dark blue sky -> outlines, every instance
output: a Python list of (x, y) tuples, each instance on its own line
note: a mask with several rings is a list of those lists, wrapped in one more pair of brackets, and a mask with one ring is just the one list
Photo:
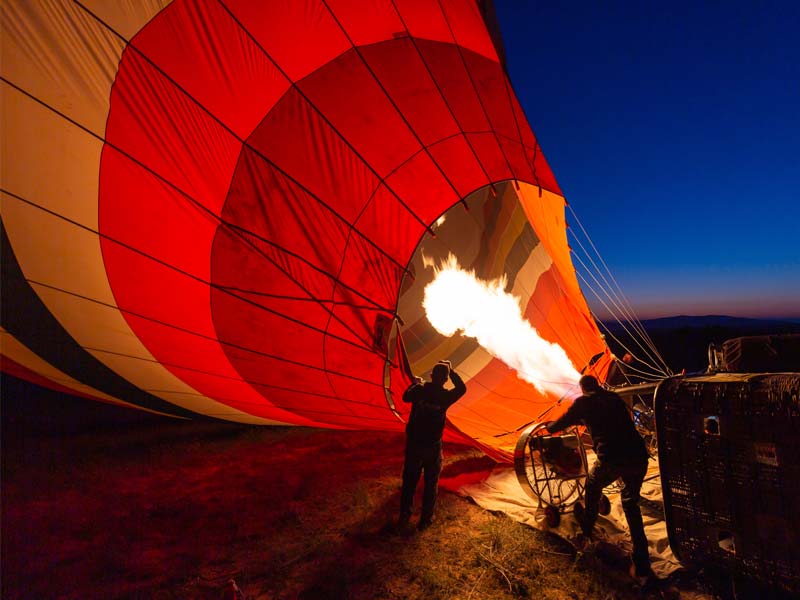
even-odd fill
[(496, 1), (512, 81), (544, 152), (569, 202), (640, 317), (716, 314), (761, 317), (800, 317), (800, 2), (738, 2), (734, 1), (571, 3), (520, 2)]

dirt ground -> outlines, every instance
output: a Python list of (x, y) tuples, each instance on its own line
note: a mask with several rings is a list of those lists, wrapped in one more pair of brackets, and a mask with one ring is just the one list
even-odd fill
[[(246, 427), (228, 424), (166, 421), (156, 426), (148, 423), (83, 434), (33, 434), (7, 427), (3, 436), (2, 481), (2, 597), (6, 599), (86, 598), (221, 598), (227, 580), (234, 578), (248, 599), (374, 599), (504, 599), (508, 598), (593, 599), (656, 597), (693, 599), (715, 597), (714, 587), (691, 574), (682, 574), (656, 589), (637, 589), (627, 575), (627, 564), (614, 557), (579, 553), (558, 538), (488, 512), (459, 495), (441, 491), (434, 525), (426, 531), (400, 534), (392, 526), (397, 511), (404, 439), (401, 433)], [(493, 463), (471, 448), (446, 446), (444, 478), (489, 468)]]

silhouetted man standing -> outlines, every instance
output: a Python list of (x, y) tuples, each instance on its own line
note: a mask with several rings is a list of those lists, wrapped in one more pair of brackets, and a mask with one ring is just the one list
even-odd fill
[[(423, 530), (430, 526), (432, 522), (437, 493), (438, 480), (442, 465), (442, 437), (447, 409), (466, 393), (466, 387), (459, 375), (453, 370), (449, 361), (440, 361), (432, 369), (430, 382), (424, 382), (421, 378), (403, 394), (403, 401), (413, 404), (406, 429), (406, 440), (405, 461), (403, 471), (399, 527), (406, 527), (410, 519), (414, 495), (420, 476), (424, 470), (424, 487), (421, 517), (417, 528)], [(452, 389), (445, 389), (444, 385), (448, 377), (454, 385)]]
[(579, 383), (583, 393), (561, 417), (547, 426), (548, 432), (555, 433), (580, 422), (586, 425), (591, 435), (597, 459), (588, 475), (586, 485), (586, 508), (576, 502), (575, 515), (585, 535), (590, 537), (597, 517), (599, 502), (603, 488), (617, 479), (622, 478), (621, 502), (629, 527), (633, 545), (633, 563), (632, 572), (638, 580), (645, 580), (652, 575), (646, 538), (639, 503), (641, 486), (647, 470), (648, 454), (644, 443), (635, 428), (626, 405), (620, 396), (610, 391), (602, 389), (595, 377), (588, 375), (581, 378)]

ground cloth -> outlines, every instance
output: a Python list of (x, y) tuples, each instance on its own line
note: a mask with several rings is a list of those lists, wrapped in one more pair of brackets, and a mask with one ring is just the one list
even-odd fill
[[(518, 481), (512, 465), (497, 465), (483, 481), (462, 484), (453, 491), (472, 499), (480, 506), (488, 510), (501, 512), (516, 520), (541, 530), (547, 530), (572, 543), (576, 542), (580, 529), (570, 507), (562, 516), (558, 526), (551, 529), (545, 524), (543, 506), (539, 507), (539, 502), (529, 496)], [(653, 570), (661, 579), (681, 567), (675, 558), (668, 543), (666, 524), (664, 520), (661, 485), (657, 461), (651, 459), (641, 494), (641, 508), (645, 529), (649, 544), (649, 552)], [(611, 503), (611, 513), (606, 516), (599, 515), (594, 536), (597, 540), (615, 545), (630, 553), (631, 543), (626, 520), (621, 505), (618, 485), (613, 484), (603, 490)], [(593, 462), (593, 454), (589, 459), (589, 464)]]

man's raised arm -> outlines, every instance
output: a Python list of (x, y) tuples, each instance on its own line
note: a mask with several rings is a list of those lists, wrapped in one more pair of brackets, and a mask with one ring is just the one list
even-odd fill
[(450, 379), (454, 387), (448, 391), (448, 396), (449, 404), (453, 404), (466, 393), (466, 386), (461, 377), (451, 368), (450, 373)]

